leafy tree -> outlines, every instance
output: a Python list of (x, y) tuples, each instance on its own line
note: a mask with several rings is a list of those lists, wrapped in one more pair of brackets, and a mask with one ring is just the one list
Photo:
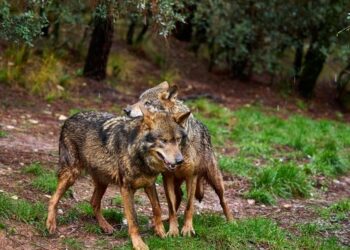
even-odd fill
[(40, 36), (43, 28), (47, 25), (47, 20), (45, 16), (37, 13), (36, 9), (42, 7), (41, 2), (31, 1), (26, 4), (22, 3), (15, 6), (10, 4), (5, 0), (0, 1), (0, 39), (11, 41), (16, 43), (23, 42), (29, 45), (33, 46), (33, 40)]

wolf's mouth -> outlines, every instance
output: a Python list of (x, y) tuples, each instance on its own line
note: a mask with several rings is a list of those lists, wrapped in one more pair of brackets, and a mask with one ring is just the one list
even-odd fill
[(175, 170), (176, 166), (175, 164), (171, 164), (170, 162), (165, 159), (165, 158), (161, 153), (157, 152), (156, 152), (158, 156), (164, 163), (167, 169), (171, 170), (171, 171)]

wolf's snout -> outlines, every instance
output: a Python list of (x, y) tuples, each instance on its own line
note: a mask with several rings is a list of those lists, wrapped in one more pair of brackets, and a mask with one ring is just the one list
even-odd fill
[(175, 159), (175, 164), (178, 165), (184, 162), (184, 159), (182, 155), (180, 154), (181, 155), (177, 155)]
[(128, 116), (129, 116), (131, 112), (131, 108), (132, 107), (128, 106), (127, 107), (123, 109), (124, 113)]

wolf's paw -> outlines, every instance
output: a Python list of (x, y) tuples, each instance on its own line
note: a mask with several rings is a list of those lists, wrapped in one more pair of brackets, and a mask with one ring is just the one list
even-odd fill
[(52, 219), (48, 218), (46, 222), (46, 227), (48, 230), (50, 234), (54, 234), (56, 231), (56, 220), (51, 218)]
[(143, 239), (137, 239), (139, 240), (134, 240), (133, 243), (133, 248), (136, 250), (149, 250), (149, 247), (141, 240)]
[(192, 225), (184, 225), (181, 231), (181, 234), (184, 236), (192, 237), (190, 236), (195, 235), (195, 232)]
[(100, 226), (102, 229), (104, 233), (108, 234), (112, 234), (114, 232), (114, 228), (108, 223), (101, 223)]
[(165, 238), (166, 236), (165, 228), (164, 227), (162, 223), (161, 225), (157, 226), (155, 226), (154, 231), (155, 229), (155, 234), (159, 236), (161, 238)]
[(172, 227), (170, 226), (168, 233), (165, 235), (168, 237), (175, 237), (179, 236), (179, 231), (178, 227)]

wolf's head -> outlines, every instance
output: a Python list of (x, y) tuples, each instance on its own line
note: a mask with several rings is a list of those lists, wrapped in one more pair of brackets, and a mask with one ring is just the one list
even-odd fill
[(148, 110), (152, 112), (158, 112), (162, 111), (169, 112), (175, 114), (185, 112), (189, 112), (189, 109), (178, 100), (177, 99), (178, 90), (177, 86), (171, 86), (171, 88), (167, 82), (163, 82), (158, 85), (152, 88), (147, 90), (140, 95), (138, 102), (132, 105), (128, 105), (124, 110), (125, 114), (130, 117), (137, 117), (142, 116), (141, 106), (144, 106)]
[(184, 161), (184, 158), (181, 152), (181, 146), (186, 137), (186, 133), (181, 125), (184, 123), (190, 114), (190, 112), (181, 113), (174, 115), (164, 112), (160, 112), (152, 113), (140, 105), (142, 115), (143, 115), (140, 134), (140, 147), (144, 160), (149, 167), (158, 172), (171, 171)]

